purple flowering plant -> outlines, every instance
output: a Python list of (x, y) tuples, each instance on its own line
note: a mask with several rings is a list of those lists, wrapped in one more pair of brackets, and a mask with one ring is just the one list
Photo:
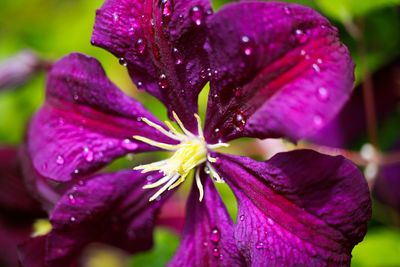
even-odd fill
[[(246, 157), (221, 153), (220, 148), (229, 146), (229, 142), (242, 137), (265, 138), (283, 137), (295, 142), (312, 136), (336, 116), (351, 95), (354, 79), (354, 66), (347, 49), (339, 40), (338, 31), (323, 17), (312, 9), (298, 5), (275, 2), (243, 1), (227, 5), (214, 14), (209, 1), (155, 0), (106, 0), (96, 15), (92, 43), (113, 53), (126, 68), (136, 86), (159, 99), (167, 108), (171, 121), (161, 122), (137, 101), (126, 95), (111, 82), (96, 59), (77, 53), (68, 55), (54, 64), (49, 72), (45, 103), (31, 121), (26, 137), (24, 172), (33, 182), (35, 190), (50, 203), (50, 221), (53, 228), (47, 234), (32, 239), (21, 247), (20, 258), (22, 266), (77, 266), (80, 253), (90, 243), (101, 242), (113, 245), (133, 253), (150, 249), (153, 243), (153, 231), (159, 209), (179, 186), (193, 180), (187, 203), (186, 222), (180, 246), (168, 266), (350, 266), (352, 248), (364, 238), (371, 212), (369, 190), (363, 175), (353, 163), (341, 156), (332, 157), (309, 150), (300, 150), (278, 154), (268, 161), (259, 161)], [(171, 152), (169, 158), (113, 173), (98, 172), (105, 166), (125, 154), (164, 150)], [(238, 204), (238, 217), (233, 221), (213, 183), (226, 183), (234, 193)], [(210, 89), (204, 125), (198, 113), (198, 95), (209, 81)]]

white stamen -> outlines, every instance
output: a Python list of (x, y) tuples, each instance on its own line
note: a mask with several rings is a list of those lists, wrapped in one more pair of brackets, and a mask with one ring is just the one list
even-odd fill
[(197, 167), (195, 177), (197, 188), (198, 186), (199, 194), (199, 201), (201, 202), (204, 196), (204, 191), (203, 186), (201, 182), (200, 173), (200, 169), (198, 168)]

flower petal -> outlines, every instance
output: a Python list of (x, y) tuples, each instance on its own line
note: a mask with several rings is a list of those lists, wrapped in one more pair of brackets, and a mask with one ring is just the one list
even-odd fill
[(0, 213), (1, 211), (0, 217), (15, 217), (19, 218), (22, 217), (29, 221), (44, 215), (44, 213), (41, 208), (39, 202), (30, 195), (25, 186), (18, 156), (17, 149), (12, 147), (4, 147), (0, 149)]
[(342, 157), (331, 157), (307, 150), (290, 152), (278, 154), (270, 160), (265, 162), (258, 162), (246, 157), (220, 155), (220, 164), (215, 166), (231, 187), (238, 200), (239, 209), (237, 223), (235, 227), (235, 235), (240, 252), (244, 255), (249, 265), (256, 266), (285, 266), (349, 266), (352, 248), (363, 239), (367, 229), (367, 223), (371, 214), (371, 206), (367, 183), (357, 168), (350, 162)]
[[(45, 236), (45, 258), (44, 267), (69, 266), (78, 259), (81, 252), (89, 243), (102, 242), (124, 249), (131, 253), (149, 249), (153, 243), (152, 235), (155, 218), (162, 201), (149, 202), (148, 200), (154, 192), (141, 189), (147, 180), (148, 174), (142, 174), (132, 171), (117, 172), (119, 173), (98, 175), (79, 182), (73, 186), (61, 198), (50, 215), (50, 220), (53, 227), (51, 232)], [(30, 249), (22, 249), (21, 255), (29, 255)], [(23, 266), (31, 266), (29, 262), (25, 262)], [(161, 174), (150, 174), (156, 178)]]
[(292, 4), (268, 2), (245, 2), (236, 4), (227, 5), (217, 13), (208, 21), (209, 33), (209, 44), (208, 49), (211, 68), (219, 73), (219, 77), (212, 79), (206, 123), (206, 133), (208, 140), (220, 140), (224, 141), (244, 136), (261, 138), (286, 137), (296, 140), (310, 136), (333, 118), (350, 96), (354, 79), (354, 66), (347, 49), (339, 40), (337, 31), (326, 19), (310, 8)]
[(92, 39), (92, 44), (104, 48), (117, 56), (122, 64), (127, 66), (130, 75), (139, 89), (145, 90), (156, 97), (166, 105), (170, 112), (175, 111), (188, 129), (192, 130), (196, 129), (196, 123), (192, 115), (197, 112), (197, 96), (207, 81), (206, 77), (201, 78), (201, 73), (205, 74), (208, 64), (207, 55), (203, 47), (206, 38), (205, 23), (206, 17), (212, 13), (210, 2), (206, 0), (194, 0), (190, 1), (178, 0), (144, 0), (140, 1), (128, 0), (106, 0), (104, 4), (97, 12)]
[(204, 198), (200, 203), (198, 190), (194, 182), (187, 205), (187, 214), (185, 228), (180, 246), (169, 266), (179, 267), (194, 266), (192, 267), (211, 266), (243, 266), (242, 260), (235, 244), (233, 232), (233, 223), (221, 199), (210, 178), (203, 174), (202, 180), (204, 187)]
[[(351, 147), (356, 142), (366, 135), (367, 131), (364, 97), (362, 85), (356, 87), (351, 98), (336, 117), (313, 136), (307, 140), (324, 145), (338, 147)], [(395, 113), (400, 101), (400, 83), (398, 78), (400, 71), (400, 57), (383, 68), (376, 72), (373, 76), (374, 99), (378, 122), (383, 122)]]
[(157, 149), (129, 138), (133, 135), (139, 135), (165, 142), (171, 142), (153, 128), (141, 121), (142, 116), (156, 123), (160, 122), (138, 102), (127, 96), (108, 80), (99, 62), (93, 58), (80, 54), (72, 54), (62, 59), (54, 65), (49, 75), (47, 86), (46, 102), (33, 119), (29, 128), (27, 144), (28, 150), (34, 166), (41, 175), (59, 181), (67, 181), (78, 175), (84, 174), (97, 169), (116, 158), (129, 153), (147, 151)]

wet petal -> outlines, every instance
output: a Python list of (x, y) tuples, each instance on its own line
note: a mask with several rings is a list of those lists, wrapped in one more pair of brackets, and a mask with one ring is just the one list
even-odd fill
[(212, 80), (206, 124), (206, 134), (209, 140), (228, 140), (243, 136), (263, 138), (274, 137), (286, 137), (296, 140), (310, 136), (334, 117), (350, 96), (354, 79), (354, 65), (346, 47), (340, 43), (337, 30), (323, 17), (310, 8), (292, 4), (278, 3), (246, 2), (226, 6), (209, 20), (209, 54), (211, 69), (218, 71), (219, 77)]
[[(325, 126), (309, 139), (312, 142), (324, 145), (338, 147), (351, 147), (362, 138), (366, 135), (367, 131), (365, 106), (362, 85), (356, 87), (351, 98), (337, 116), (330, 123)], [(372, 77), (376, 112), (378, 121), (383, 122), (391, 117), (395, 113), (400, 102), (400, 83), (399, 79), (400, 67), (400, 59), (397, 59), (377, 72)]]
[(97, 169), (116, 158), (131, 153), (153, 150), (156, 149), (130, 138), (134, 135), (139, 135), (165, 142), (170, 142), (154, 129), (142, 122), (140, 118), (144, 117), (154, 122), (159, 123), (157, 119), (152, 115), (138, 102), (127, 96), (108, 80), (103, 69), (97, 60), (81, 54), (72, 54), (62, 59), (54, 65), (49, 75), (47, 85), (46, 102), (33, 119), (30, 126), (27, 139), (27, 147), (34, 166), (41, 175), (59, 181), (68, 181), (74, 176), (78, 176)]
[[(391, 207), (400, 213), (400, 163), (393, 163), (393, 164), (382, 166), (376, 179), (373, 190), (373, 196), (379, 201)], [(400, 152), (400, 139), (393, 148), (392, 152)]]
[[(162, 201), (148, 202), (153, 190), (143, 190), (142, 186), (147, 183), (148, 174), (144, 175), (133, 171), (126, 171), (111, 174), (97, 175), (73, 185), (62, 197), (52, 212), (50, 218), (53, 228), (49, 234), (45, 236), (44, 247), (44, 262), (43, 267), (70, 266), (75, 260), (79, 259), (80, 254), (87, 245), (94, 242), (106, 243), (126, 250), (131, 253), (146, 250), (152, 247), (153, 241), (152, 235), (155, 218)], [(28, 244), (26, 249), (22, 248), (21, 255), (30, 255), (31, 251)], [(29, 260), (22, 266), (31, 266)], [(150, 174), (158, 179), (159, 174)], [(34, 238), (31, 242), (38, 242)], [(167, 199), (167, 194), (162, 196)]]
[(198, 188), (194, 182), (187, 205), (187, 214), (185, 228), (179, 249), (168, 266), (181, 267), (192, 266), (196, 267), (207, 266), (244, 266), (235, 244), (233, 232), (233, 223), (229, 215), (210, 178), (203, 175), (202, 179), (204, 186), (204, 199), (200, 203)]
[(16, 218), (23, 217), (28, 221), (32, 221), (32, 219), (44, 215), (39, 203), (36, 199), (33, 198), (26, 188), (23, 178), (22, 171), (18, 154), (17, 148), (9, 147), (0, 148), (0, 217), (18, 217)]
[(305, 150), (278, 154), (270, 160), (265, 162), (258, 162), (246, 157), (219, 155), (221, 164), (215, 166), (231, 187), (237, 198), (239, 207), (237, 223), (235, 227), (235, 235), (240, 252), (244, 255), (249, 265), (254, 266), (263, 266), (267, 263), (272, 266), (349, 266), (352, 248), (363, 239), (371, 213), (370, 200), (367, 184), (360, 172), (352, 163), (342, 157), (332, 157)]
[(109, 51), (120, 59), (121, 64), (126, 65), (133, 80), (139, 89), (145, 90), (161, 100), (168, 108), (170, 113), (174, 110), (190, 130), (195, 130), (196, 125), (192, 115), (197, 112), (197, 95), (204, 86), (207, 80), (204, 76), (208, 67), (207, 55), (203, 47), (206, 38), (205, 23), (206, 17), (212, 13), (210, 2), (206, 0), (185, 1), (181, 0), (144, 0), (140, 1), (128, 0), (107, 0), (97, 13), (92, 39), (92, 43)]

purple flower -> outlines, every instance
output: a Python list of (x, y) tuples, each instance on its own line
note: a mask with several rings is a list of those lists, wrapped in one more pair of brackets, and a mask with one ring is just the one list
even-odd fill
[[(133, 252), (150, 248), (152, 244), (152, 230), (158, 209), (174, 189), (192, 176), (194, 180), (187, 206), (187, 217), (181, 245), (169, 266), (338, 266), (349, 265), (352, 247), (363, 239), (371, 210), (368, 188), (362, 175), (354, 165), (342, 157), (330, 157), (306, 150), (279, 154), (264, 163), (249, 158), (222, 154), (215, 150), (227, 146), (228, 141), (241, 137), (286, 137), (296, 140), (310, 136), (334, 117), (351, 93), (354, 67), (347, 50), (339, 41), (337, 31), (328, 21), (311, 9), (292, 4), (251, 2), (228, 5), (214, 15), (207, 0), (188, 1), (174, 0), (154, 1), (108, 0), (97, 13), (92, 43), (108, 50), (117, 56), (139, 88), (152, 94), (165, 104), (177, 127), (170, 122), (162, 123), (136, 101), (125, 95), (107, 79), (101, 66), (95, 59), (79, 54), (71, 54), (55, 64), (48, 77), (46, 103), (32, 120), (27, 138), (27, 148), (34, 170), (53, 181), (72, 184), (53, 209), (50, 218), (54, 229), (49, 234), (27, 244), (21, 255), (24, 266), (70, 266), (89, 242), (107, 242)], [(124, 171), (108, 174), (92, 174), (111, 161), (127, 154), (161, 149), (172, 152), (172, 156), (164, 160), (134, 167), (135, 171)], [(238, 201), (238, 217), (235, 223), (230, 217), (213, 183), (228, 183)], [(198, 94), (209, 80), (210, 92), (204, 128), (198, 115), (197, 102)], [(41, 249), (43, 257), (33, 257), (32, 246)]]
[(0, 266), (9, 267), (17, 266), (17, 245), (30, 237), (32, 233), (32, 225), (35, 220), (45, 215), (41, 209), (38, 201), (32, 198), (26, 189), (22, 179), (22, 175), (16, 149), (9, 147), (0, 147), (0, 247), (2, 248), (0, 252)]

